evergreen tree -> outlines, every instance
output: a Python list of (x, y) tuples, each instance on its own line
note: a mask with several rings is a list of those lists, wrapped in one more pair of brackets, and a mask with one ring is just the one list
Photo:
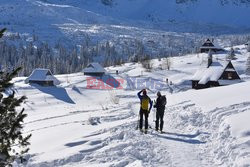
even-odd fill
[[(25, 96), (18, 98), (15, 97), (15, 92), (10, 88), (14, 85), (11, 81), (18, 73), (22, 68), (18, 68), (9, 73), (4, 72), (0, 72), (0, 128), (0, 167), (6, 166), (10, 166), (14, 160), (19, 159), (23, 162), (24, 161), (23, 154), (28, 152), (29, 149), (27, 147), (29, 144), (28, 140), (32, 136), (30, 135), (23, 137), (21, 130), (22, 130), (23, 126), (23, 119), (27, 116), (24, 112), (23, 108), (20, 112), (16, 111), (16, 107), (20, 106), (26, 98)], [(0, 32), (0, 38), (3, 32)]]
[(171, 61), (170, 57), (168, 56), (164, 59), (163, 60), (161, 68), (162, 70), (166, 70), (164, 69), (170, 70), (171, 64), (172, 64)]
[(141, 63), (143, 67), (144, 68), (148, 71), (151, 71), (153, 67), (153, 65), (151, 59), (149, 55), (146, 55), (146, 56), (142, 58)]
[(6, 30), (6, 28), (2, 28), (4, 29), (0, 30), (0, 37), (1, 39), (3, 35)]
[(249, 55), (246, 62), (246, 72), (245, 70), (246, 75), (250, 75), (250, 53)]
[(250, 41), (247, 46), (247, 51), (250, 52)]
[(233, 48), (231, 48), (229, 54), (227, 56), (227, 60), (235, 60), (236, 58), (235, 52)]
[(101, 1), (104, 5), (111, 6), (112, 6), (113, 2), (113, 0), (101, 0)]

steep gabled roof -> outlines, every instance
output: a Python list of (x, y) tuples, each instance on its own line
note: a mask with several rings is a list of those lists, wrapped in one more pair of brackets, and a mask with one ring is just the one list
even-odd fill
[(223, 50), (222, 48), (216, 45), (212, 42), (211, 41), (210, 39), (207, 39), (205, 43), (199, 48), (202, 49), (210, 49)]
[(53, 84), (58, 84), (59, 82), (53, 75), (49, 69), (45, 69), (37, 68), (38, 69), (34, 69), (30, 76), (25, 80), (26, 83), (30, 81), (52, 81), (55, 83)]
[(90, 63), (83, 71), (83, 72), (88, 73), (104, 73), (107, 71), (98, 63)]
[(214, 62), (207, 68), (202, 68), (197, 71), (194, 75), (191, 80), (196, 81), (200, 81), (197, 83), (201, 84), (205, 84), (210, 81), (218, 81), (221, 77), (225, 70), (226, 71), (234, 71), (236, 72), (231, 62), (232, 61), (229, 61), (224, 63), (218, 62)]
[(211, 39), (207, 39), (206, 42), (201, 46), (209, 46), (214, 47), (214, 44), (209, 40)]
[(205, 84), (209, 81), (218, 81), (218, 80), (224, 71), (224, 70), (226, 66), (218, 62), (214, 62), (207, 68), (202, 68), (197, 71), (194, 75), (192, 79), (192, 80), (196, 80), (199, 81), (199, 84)]

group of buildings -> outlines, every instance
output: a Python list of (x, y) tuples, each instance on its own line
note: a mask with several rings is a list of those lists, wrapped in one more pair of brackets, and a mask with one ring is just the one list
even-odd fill
[[(191, 80), (193, 89), (200, 89), (219, 86), (222, 86), (236, 83), (241, 82), (241, 80), (233, 64), (230, 60), (228, 61), (221, 62), (217, 61), (213, 61), (213, 58), (212, 53), (221, 52), (225, 50), (221, 48), (216, 46), (215, 46), (211, 40), (207, 39), (205, 43), (200, 47), (200, 53), (208, 53), (208, 57), (207, 66), (197, 70), (197, 71), (194, 75)], [(53, 86), (59, 84), (59, 80), (54, 76), (53, 75), (49, 69), (35, 69), (31, 74), (25, 81), (27, 83), (33, 83), (38, 84), (44, 86)], [(105, 70), (99, 63), (90, 63), (83, 71), (84, 75), (89, 75), (100, 76), (104, 75), (106, 71)]]
[[(38, 84), (42, 86), (54, 86), (59, 84), (60, 83), (59, 81), (52, 73), (49, 69), (42, 69), (38, 68), (34, 70), (33, 71), (29, 77), (25, 80), (25, 83), (36, 84)], [(84, 75), (102, 76), (107, 71), (98, 63), (90, 63), (83, 71)]]
[(224, 49), (214, 45), (212, 41), (208, 38), (205, 43), (200, 47), (200, 53), (208, 53), (207, 66), (199, 69), (197, 71), (194, 75), (191, 80), (193, 89), (202, 89), (211, 87), (224, 86), (232, 84), (241, 82), (241, 79), (233, 64), (231, 60), (215, 61), (213, 59), (213, 55), (211, 54), (218, 52), (224, 52)]

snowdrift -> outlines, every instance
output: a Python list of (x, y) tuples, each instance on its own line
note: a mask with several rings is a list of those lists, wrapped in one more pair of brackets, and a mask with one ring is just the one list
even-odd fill
[[(109, 67), (105, 70), (115, 78), (137, 77), (145, 79), (150, 78), (163, 83), (166, 77), (175, 83), (171, 86), (167, 85), (161, 93), (167, 95), (167, 105), (164, 119), (165, 123), (164, 128), (165, 133), (161, 134), (154, 131), (155, 110), (151, 111), (149, 118), (150, 129), (146, 136), (136, 129), (138, 121), (139, 100), (136, 94), (140, 90), (132, 83), (127, 83), (126, 89), (101, 90), (93, 89), (86, 89), (87, 78), (81, 73), (60, 75), (56, 76), (60, 81), (60, 85), (56, 87), (43, 87), (36, 85), (28, 85), (24, 83), (25, 78), (16, 78), (14, 82), (19, 95), (25, 95), (29, 98), (24, 107), (29, 115), (25, 121), (24, 134), (32, 133), (30, 150), (27, 163), (23, 165), (28, 167), (53, 166), (115, 166), (119, 167), (128, 166), (151, 167), (166, 166), (249, 166), (250, 159), (249, 150), (250, 134), (249, 136), (250, 98), (248, 91), (250, 84), (249, 79), (243, 72), (239, 73), (247, 82), (233, 85), (202, 90), (189, 90), (187, 81), (195, 72), (203, 60), (202, 56), (192, 55), (173, 58), (171, 70), (162, 70), (158, 68), (162, 61), (153, 60), (154, 68), (151, 72), (145, 71), (139, 63), (129, 63), (114, 67)], [(235, 62), (237, 69), (243, 71), (246, 59), (244, 47), (237, 46), (241, 49)], [(156, 90), (152, 89), (148, 94), (152, 99), (156, 99)], [(119, 70), (119, 75), (114, 74), (114, 70)], [(216, 55), (221, 58), (227, 55)], [(22, 166), (20, 163), (15, 166)]]

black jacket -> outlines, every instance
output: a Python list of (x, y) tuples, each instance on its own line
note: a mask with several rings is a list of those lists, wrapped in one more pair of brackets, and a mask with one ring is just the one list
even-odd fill
[(154, 104), (154, 108), (158, 109), (156, 110), (159, 111), (164, 111), (165, 109), (165, 105), (162, 105), (162, 96), (160, 96), (156, 99), (156, 103)]

